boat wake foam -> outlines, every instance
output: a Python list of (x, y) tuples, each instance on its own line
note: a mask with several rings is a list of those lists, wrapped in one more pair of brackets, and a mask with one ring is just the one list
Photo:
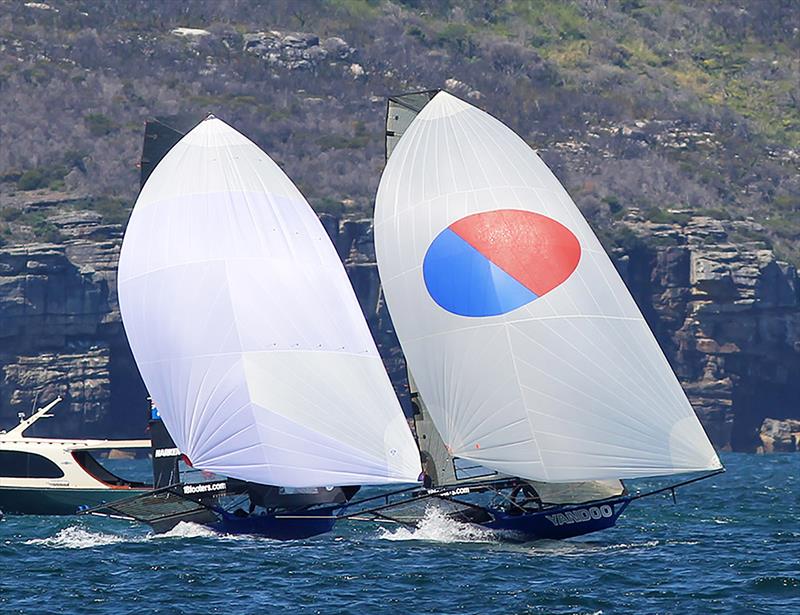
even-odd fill
[(221, 534), (205, 526), (195, 523), (181, 521), (175, 527), (167, 532), (160, 534), (154, 534), (149, 537), (155, 539), (184, 538), (213, 538), (234, 539), (239, 537), (229, 535)]
[(100, 532), (93, 532), (77, 526), (72, 526), (63, 529), (53, 536), (28, 540), (23, 544), (30, 545), (36, 545), (54, 548), (73, 549), (83, 549), (104, 546), (124, 542), (128, 542), (129, 538), (120, 535), (108, 534)]
[(149, 533), (144, 535), (136, 535), (110, 534), (102, 532), (92, 531), (80, 526), (72, 526), (62, 529), (53, 536), (31, 539), (24, 542), (25, 545), (34, 545), (60, 549), (82, 549), (93, 548), (122, 543), (130, 544), (147, 542), (152, 540), (210, 538), (218, 540), (237, 540), (246, 539), (246, 536), (221, 534), (205, 526), (195, 523), (181, 522), (170, 531), (160, 534)]
[(660, 542), (656, 540), (627, 543), (608, 543), (560, 540), (543, 540), (521, 546), (532, 556), (543, 556), (578, 557), (611, 552), (653, 548), (659, 546)]
[(459, 522), (448, 517), (438, 508), (434, 506), (429, 506), (415, 528), (409, 528), (403, 527), (392, 530), (385, 528), (381, 528), (381, 539), (393, 541), (405, 541), (410, 540), (440, 542), (445, 543), (470, 542), (494, 542), (496, 538), (495, 533), (490, 530), (471, 524)]

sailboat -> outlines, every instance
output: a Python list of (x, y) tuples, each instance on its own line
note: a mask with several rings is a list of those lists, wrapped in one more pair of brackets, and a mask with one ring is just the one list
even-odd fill
[[(331, 530), (338, 512), (362, 485), (417, 483), (421, 472), (419, 453), (344, 268), (322, 224), (295, 185), (265, 152), (222, 120), (210, 116), (166, 150), (158, 165), (148, 164), (146, 180), (134, 207), (120, 252), (118, 292), (123, 323), (136, 363), (170, 439), (162, 448), (170, 470), (178, 455), (206, 476), (204, 480), (163, 485), (148, 496), (115, 503), (102, 511), (144, 521), (164, 531), (184, 519), (200, 522), (225, 532), (260, 534), (279, 539), (303, 538)], [(167, 144), (177, 136), (167, 131), (161, 144)], [(175, 472), (165, 471), (166, 481), (174, 480)]]
[[(493, 116), (446, 92), (424, 91), (389, 98), (387, 116), (387, 163), (380, 182), (375, 207), (375, 239), (378, 267), (387, 305), (407, 363), (419, 443), (428, 484), (427, 495), (449, 505), (454, 518), (521, 535), (525, 539), (571, 537), (613, 526), (631, 501), (709, 477), (724, 470), (676, 377), (627, 288), (579, 209), (546, 165), (520, 137)], [(704, 474), (651, 492), (630, 494), (621, 480), (687, 473)], [(376, 509), (384, 518), (395, 508), (388, 502)], [(494, 498), (483, 504), (475, 494)]]

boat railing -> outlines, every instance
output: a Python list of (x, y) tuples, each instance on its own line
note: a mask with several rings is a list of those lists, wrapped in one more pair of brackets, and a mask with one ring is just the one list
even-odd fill
[(59, 396), (50, 403), (34, 412), (30, 417), (26, 418), (20, 412), (20, 423), (12, 429), (6, 432), (0, 432), (0, 434), (6, 439), (18, 437), (22, 438), (25, 431), (41, 418), (48, 418), (54, 415), (48, 414), (56, 405), (62, 401), (62, 397)]

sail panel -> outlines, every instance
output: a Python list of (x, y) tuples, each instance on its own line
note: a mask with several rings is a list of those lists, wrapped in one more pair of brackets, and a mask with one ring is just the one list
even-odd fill
[(273, 161), (253, 143), (218, 119), (207, 119), (174, 146), (149, 177), (134, 208), (123, 243), (119, 267), (119, 297), (124, 326), (142, 376), (176, 445), (197, 467), (242, 480), (291, 487), (415, 482), (420, 472), (418, 452), (345, 271), (321, 223), (295, 186)]
[[(720, 463), (677, 380), (636, 305), (597, 238), (563, 187), (530, 147), (497, 119), (442, 91), (426, 105), (401, 138), (387, 164), (378, 191), (375, 216), (375, 239), (379, 269), (390, 313), (416, 385), (450, 453), (507, 474), (549, 483), (627, 478), (714, 469)], [(426, 257), (437, 271), (428, 276)]]

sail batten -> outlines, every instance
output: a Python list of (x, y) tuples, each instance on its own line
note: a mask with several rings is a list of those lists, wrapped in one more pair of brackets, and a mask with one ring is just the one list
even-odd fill
[(379, 186), (375, 215), (376, 255), (387, 304), (416, 386), (450, 454), (482, 464), (493, 470), (533, 480), (569, 483), (716, 469), (720, 463), (676, 378), (626, 287), (583, 216), (555, 177), (526, 143), (498, 120), (443, 91), (427, 104), (395, 144)]
[(420, 470), (417, 450), (346, 273), (320, 221), (292, 182), (261, 149), (219, 119), (207, 118), (175, 145), (151, 173), (136, 203), (124, 238), (119, 267), (119, 297), (124, 326), (143, 378), (177, 447), (199, 468), (257, 483), (291, 487), (415, 482)]

